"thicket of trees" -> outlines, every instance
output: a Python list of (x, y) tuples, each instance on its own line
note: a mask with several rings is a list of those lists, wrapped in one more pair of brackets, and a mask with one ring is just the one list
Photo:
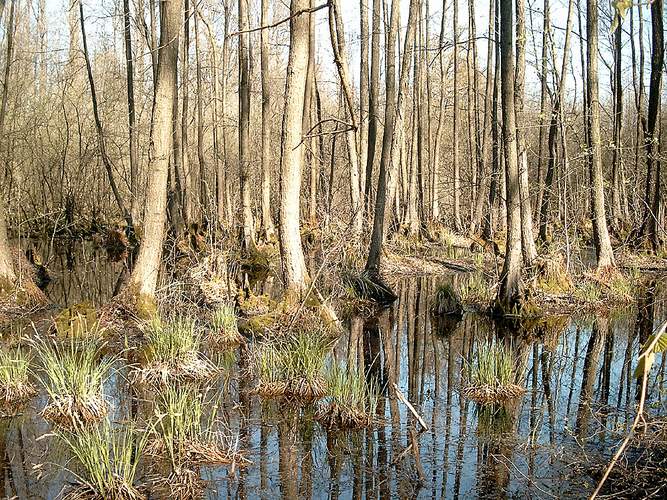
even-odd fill
[(245, 251), (252, 252), (258, 242), (279, 239), (285, 286), (301, 295), (311, 282), (300, 237), (304, 227), (325, 229), (369, 250), (365, 271), (379, 278), (383, 241), (397, 233), (423, 238), (432, 237), (440, 230), (505, 241), (505, 259), (498, 302), (503, 309), (512, 308), (520, 298), (522, 270), (542, 254), (593, 242), (600, 272), (615, 267), (612, 242), (660, 253), (664, 237), (662, 115), (664, 61), (663, 0), (634, 4), (571, 0), (560, 1), (490, 0), (487, 7), (470, 0), (359, 0), (292, 0), (288, 4), (266, 0), (106, 0), (102, 2), (67, 0), (60, 19), (54, 19), (44, 0), (0, 1), (0, 18), (4, 28), (0, 112), (0, 159), (3, 165), (0, 223), (0, 275), (14, 279), (4, 221), (13, 234), (80, 232), (123, 220), (140, 235), (141, 248), (131, 281), (138, 293), (153, 295), (167, 226), (177, 234), (193, 224), (235, 235)]

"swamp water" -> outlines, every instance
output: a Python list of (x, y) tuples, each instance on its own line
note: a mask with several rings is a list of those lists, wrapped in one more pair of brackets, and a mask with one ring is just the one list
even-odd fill
[[(632, 377), (640, 343), (667, 315), (664, 287), (632, 307), (607, 313), (552, 317), (517, 331), (470, 312), (459, 321), (442, 321), (430, 314), (438, 284), (454, 277), (414, 278), (399, 282), (397, 303), (376, 318), (349, 318), (347, 333), (337, 343), (334, 355), (369, 372), (384, 388), (379, 409), (383, 422), (373, 429), (343, 433), (328, 432), (312, 419), (313, 408), (295, 409), (246, 394), (252, 382), (242, 375), (238, 352), (218, 383), (226, 424), (252, 464), (246, 468), (202, 467), (200, 473), (207, 483), (205, 498), (461, 498), (585, 498), (595, 486), (585, 467), (583, 456), (608, 458), (614, 451), (633, 415), (637, 383)], [(72, 480), (70, 457), (54, 437), (48, 436), (52, 428), (38, 415), (46, 403), (46, 394), (40, 393), (19, 416), (0, 420), (0, 467), (3, 484), (0, 497), (55, 499)], [(49, 264), (54, 280), (46, 290), (52, 300), (63, 307), (85, 300), (100, 304), (112, 295), (123, 265), (108, 262), (104, 253), (79, 244), (68, 253), (54, 249)], [(494, 337), (510, 346), (518, 362), (518, 374), (527, 392), (520, 399), (504, 406), (483, 407), (459, 395), (465, 364), (482, 342)], [(122, 423), (141, 405), (125, 378), (126, 371), (121, 367), (105, 384), (105, 396), (111, 405), (110, 418)], [(667, 415), (667, 394), (664, 386), (666, 358), (658, 356), (649, 382), (650, 412)], [(425, 432), (404, 403), (394, 397), (394, 382), (430, 427)]]

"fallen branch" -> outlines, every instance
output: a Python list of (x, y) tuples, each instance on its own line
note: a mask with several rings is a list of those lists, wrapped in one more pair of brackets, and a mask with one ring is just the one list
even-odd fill
[(408, 400), (402, 393), (399, 389), (395, 382), (393, 383), (393, 387), (395, 391), (396, 395), (400, 401), (404, 403), (418, 421), (422, 427), (423, 431), (427, 431), (429, 428), (425, 421), (423, 419), (418, 413), (413, 406)]
[(602, 478), (590, 498), (590, 500), (594, 500), (599, 494), (603, 486), (620, 457), (627, 447), (640, 421), (644, 421), (644, 409), (646, 397), (648, 375), (653, 362), (649, 362), (650, 356), (654, 356), (654, 350), (661, 338), (667, 329), (667, 320), (657, 330), (651, 343), (643, 351), (638, 358), (638, 362), (645, 358), (642, 376), (642, 382), (639, 406), (634, 420), (627, 435), (610, 462)]

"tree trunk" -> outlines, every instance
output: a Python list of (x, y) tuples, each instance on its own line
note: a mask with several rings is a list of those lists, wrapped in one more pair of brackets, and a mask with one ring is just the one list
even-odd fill
[(458, 131), (459, 125), (458, 110), (459, 106), (458, 91), (458, 45), (459, 41), (458, 36), (458, 1), (454, 0), (453, 5), (453, 105), (452, 135), (453, 147), (453, 155), (452, 159), (453, 171), (453, 209), (454, 227), (456, 231), (461, 231), (460, 201), (460, 177), (459, 154), (459, 142)]
[(475, 204), (474, 214), (469, 227), (469, 233), (474, 234), (478, 229), (482, 220), (484, 206), (488, 200), (487, 193), (491, 180), (488, 156), (490, 139), (489, 129), (492, 125), (491, 118), (492, 113), (491, 106), (493, 98), (493, 87), (494, 79), (491, 74), (493, 66), (494, 54), (494, 20), (495, 4), (494, 0), (490, 0), (489, 5), (489, 23), (488, 28), (487, 57), (486, 75), (485, 104), (483, 127), (481, 132), (482, 148), (480, 159), (481, 163), (481, 168), (480, 189)]
[(547, 84), (548, 79), (547, 75), (548, 69), (548, 38), (550, 31), (550, 0), (544, 0), (543, 9), (542, 44), (541, 52), (540, 81), (540, 107), (539, 126), (538, 149), (537, 183), (538, 193), (536, 203), (536, 223), (540, 230), (540, 238), (541, 240), (542, 218), (542, 206), (545, 189), (543, 185), (544, 177), (544, 136), (546, 119), (548, 91)]
[(506, 253), (497, 300), (498, 310), (503, 313), (510, 313), (520, 307), (522, 262), (521, 219), (517, 134), (515, 122), (515, 94), (514, 81), (515, 77), (513, 41), (513, 0), (500, 0), (500, 42), (501, 58), (502, 132), (506, 170), (507, 200), (507, 226)]
[(440, 195), (439, 191), (440, 165), (441, 147), (444, 124), (445, 91), (443, 83), (445, 76), (443, 47), (444, 45), (445, 23), (446, 15), (445, 0), (443, 0), (442, 7), (440, 28), (438, 61), (439, 71), (439, 78), (441, 85), (439, 103), (437, 113), (437, 122), (435, 135), (434, 139), (432, 161), (433, 161), (432, 186), (432, 203), (431, 210), (432, 218), (437, 222), (440, 218)]
[[(373, 226), (368, 258), (366, 265), (366, 270), (371, 276), (379, 278), (379, 273), (384, 233), (385, 208), (387, 195), (387, 172), (390, 167), (392, 144), (396, 115), (396, 46), (399, 27), (399, 0), (392, 0), (389, 29), (386, 42), (385, 105), (385, 115), (381, 155), (378, 176), (377, 191), (374, 210)], [(369, 166), (371, 160), (369, 153)], [(373, 87), (373, 79), (370, 83)]]
[(350, 181), (353, 241), (357, 241), (361, 235), (363, 220), (359, 174), (359, 158), (357, 150), (356, 131), (358, 122), (355, 115), (355, 110), (349, 73), (348, 58), (342, 19), (340, 15), (340, 8), (335, 0), (331, 0), (329, 7), (329, 18), (330, 34), (334, 57), (338, 70), (347, 107), (347, 112), (350, 122), (346, 135), (348, 153), (350, 165)]
[(238, 37), (239, 90), (239, 165), (243, 228), (242, 246), (246, 251), (250, 250), (255, 243), (254, 224), (251, 203), (250, 162), (250, 150), (249, 135), (250, 113), (249, 50), (249, 34), (243, 32), (248, 30), (248, 0), (238, 0), (238, 25), (240, 33)]
[(593, 225), (593, 237), (596, 249), (598, 271), (615, 266), (613, 253), (607, 226), (604, 201), (604, 182), (601, 161), (600, 115), (598, 91), (598, 7), (597, 0), (587, 0), (586, 32), (587, 36), (587, 90), (586, 127), (588, 131), (588, 159), (591, 193), (591, 214)]
[(381, 0), (373, 0), (372, 24), (371, 45), (371, 65), (370, 78), (369, 111), (368, 140), (365, 188), (365, 212), (369, 214), (372, 201), (372, 188), (373, 172), (376, 150), (377, 132), (378, 128), (379, 98), (380, 50), (381, 10)]
[(623, 106), (622, 75), (622, 18), (617, 11), (616, 16), (618, 24), (614, 34), (614, 60), (613, 83), (613, 138), (614, 144), (612, 164), (612, 193), (611, 218), (612, 230), (618, 230), (618, 222), (622, 217), (622, 213), (620, 197), (621, 190), (620, 181), (622, 145), (622, 128)]
[[(84, 55), (91, 96), (92, 106), (97, 136), (99, 151), (103, 164), (106, 170), (110, 186), (119, 209), (128, 224), (128, 229), (131, 229), (133, 224), (130, 212), (128, 212), (113, 175), (113, 166), (110, 158), (106, 150), (106, 143), (99, 113), (96, 91), (88, 50), (83, 7), (83, 2), (79, 1), (79, 8), (81, 31)], [(13, 15), (14, 2), (12, 2), (10, 12), (10, 22)], [(3, 95), (2, 108), (6, 107), (6, 96)], [(8, 55), (11, 55), (11, 47), (8, 42)], [(7, 71), (5, 77), (9, 77)], [(4, 114), (4, 109), (0, 113)]]
[(184, 0), (184, 18), (183, 29), (184, 31), (183, 42), (181, 80), (181, 126), (180, 143), (181, 147), (180, 154), (180, 159), (182, 171), (182, 183), (183, 195), (184, 217), (186, 224), (190, 224), (193, 220), (195, 213), (194, 201), (195, 203), (193, 175), (189, 160), (189, 124), (188, 120), (189, 114), (189, 61), (190, 39), (190, 25), (191, 7), (190, 0)]
[(662, 80), (664, 65), (664, 53), (665, 49), (663, 37), (664, 31), (663, 25), (664, 21), (663, 14), (663, 0), (654, 0), (651, 4), (652, 32), (652, 43), (651, 70), (649, 92), (647, 126), (647, 170), (654, 170), (654, 185), (651, 203), (651, 211), (648, 221), (648, 238), (653, 252), (656, 254), (661, 244), (661, 239), (659, 231), (659, 224), (661, 200), (661, 188), (660, 132), (659, 119), (661, 104)]
[(128, 108), (129, 138), (130, 181), (130, 195), (131, 199), (130, 210), (132, 220), (137, 220), (139, 216), (138, 177), (137, 137), (135, 128), (136, 124), (134, 94), (134, 79), (130, 14), (129, 7), (129, 0), (123, 0), (124, 24), (124, 33), (126, 64), (127, 98)]
[(195, 42), (196, 80), (196, 85), (197, 93), (196, 100), (197, 122), (197, 155), (199, 170), (199, 200), (202, 216), (202, 221), (208, 221), (211, 215), (209, 211), (209, 199), (204, 150), (204, 128), (203, 97), (201, 53), (199, 31), (199, 8), (196, 6), (194, 16)]
[(163, 242), (165, 233), (168, 167), (173, 138), (172, 132), (173, 96), (176, 86), (179, 35), (181, 22), (182, 0), (162, 0), (160, 12), (160, 40), (158, 52), (158, 78), (156, 84), (153, 135), (151, 139), (152, 149), (149, 158), (149, 172), (144, 221), (144, 234), (134, 269), (126, 290), (134, 300), (137, 313), (142, 314), (149, 311), (142, 311), (140, 306), (148, 301), (153, 304), (161, 258)]
[(520, 206), (521, 218), (521, 232), (523, 259), (525, 265), (529, 267), (537, 256), (537, 252), (534, 240), (531, 203), (530, 197), (526, 140), (522, 125), (523, 117), (526, 55), (525, 0), (516, 0), (517, 17), (516, 26), (516, 57), (517, 61), (516, 72), (515, 93), (517, 146), (518, 150)]
[(285, 106), (282, 125), (280, 189), (281, 193), (279, 231), (283, 273), (287, 294), (303, 295), (307, 290), (309, 278), (305, 263), (300, 232), (300, 193), (303, 159), (303, 115), (308, 64), (309, 42), (309, 17), (302, 13), (310, 7), (310, 0), (292, 0), (290, 8), (290, 42), (285, 95)]
[[(368, 120), (369, 96), (369, 49), (368, 0), (359, 0), (360, 12), (360, 72), (359, 95), (359, 169), (360, 191), (362, 198), (362, 210), (365, 210), (366, 177), (366, 173), (368, 153), (368, 128), (369, 124)], [(362, 212), (363, 219), (365, 212)]]
[[(262, 107), (261, 149), (262, 189), (261, 207), (262, 217), (262, 227), (266, 241), (272, 241), (275, 237), (275, 230), (271, 213), (271, 128), (271, 102), (270, 79), (269, 34), (268, 30), (264, 29), (260, 31), (260, 51)], [(261, 19), (260, 23), (263, 27), (269, 23), (269, 0), (261, 0)]]
[[(9, 293), (16, 281), (17, 276), (14, 269), (11, 251), (9, 245), (7, 230), (7, 217), (4, 196), (4, 192), (0, 196), (0, 293)], [(13, 56), (13, 46), (15, 29), (14, 22), (15, 18), (14, 14), (15, 2), (11, 0), (9, 19), (6, 32), (7, 46), (4, 76), (2, 99), (0, 109), (0, 146), (4, 139), (4, 129), (9, 88), (9, 78), (11, 74), (11, 67)], [(2, 6), (4, 10), (4, 0)]]

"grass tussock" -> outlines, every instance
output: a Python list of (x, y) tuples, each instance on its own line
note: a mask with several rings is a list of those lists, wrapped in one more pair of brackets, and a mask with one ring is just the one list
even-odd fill
[(280, 341), (266, 342), (254, 346), (251, 352), (251, 369), (258, 382), (253, 392), (268, 398), (277, 397), (295, 398), (301, 401), (316, 401), (325, 396), (327, 391), (327, 382), (324, 375), (325, 358), (330, 348), (330, 341), (318, 331), (297, 331), (291, 336)]
[(19, 347), (12, 349), (0, 348), (0, 414), (9, 415), (14, 414), (17, 408), (26, 402), (36, 394), (36, 390), (34, 385), (30, 380), (30, 368), (31, 358), (25, 351)]
[(476, 352), (471, 361), (465, 363), (467, 380), (467, 386), (462, 389), (462, 395), (468, 399), (475, 401), (481, 404), (490, 404), (499, 403), (514, 399), (520, 396), (526, 391), (516, 383), (516, 363), (510, 348), (495, 341), (479, 344)]
[(227, 304), (223, 304), (213, 311), (210, 322), (211, 324), (211, 330), (209, 336), (210, 341), (216, 345), (224, 347), (234, 347), (244, 343), (244, 338), (239, 332), (236, 313), (233, 305)]
[(136, 381), (155, 383), (165, 383), (171, 380), (200, 380), (212, 377), (216, 372), (216, 367), (201, 354), (202, 340), (201, 336), (197, 329), (196, 319), (183, 316), (176, 316), (173, 320), (167, 321), (160, 319), (155, 319), (148, 324), (145, 333), (146, 343), (144, 351), (145, 361), (144, 366), (136, 371), (134, 375)]
[(484, 308), (490, 304), (494, 298), (494, 289), (485, 278), (483, 272), (479, 271), (468, 274), (467, 279), (462, 279), (459, 285), (459, 292), (462, 304)]
[(71, 453), (77, 464), (72, 468), (77, 484), (63, 497), (68, 500), (104, 500), (108, 499), (123, 500), (137, 500), (146, 498), (135, 485), (138, 464), (142, 456), (147, 440), (147, 432), (138, 430), (134, 425), (125, 425), (114, 429), (110, 423), (106, 422), (99, 426), (93, 426), (72, 430), (58, 430), (57, 435)]
[(218, 402), (208, 400), (206, 391), (201, 391), (198, 386), (191, 384), (184, 384), (176, 386), (168, 385), (162, 387), (157, 394), (154, 409), (154, 437), (147, 446), (147, 453), (153, 456), (167, 458), (171, 464), (173, 472), (178, 476), (184, 470), (194, 466), (215, 464), (244, 466), (250, 463), (238, 449), (232, 438), (221, 431), (218, 416)]
[(334, 363), (327, 373), (328, 396), (318, 406), (315, 417), (325, 428), (339, 430), (356, 429), (373, 426), (378, 405), (379, 393), (375, 385), (368, 382), (363, 374), (353, 369), (342, 367)]
[(76, 342), (72, 339), (62, 342), (44, 339), (35, 341), (34, 345), (43, 370), (42, 382), (51, 398), (41, 414), (48, 420), (54, 424), (66, 427), (81, 427), (100, 420), (107, 414), (107, 405), (102, 396), (103, 384), (111, 372), (113, 365), (116, 361), (116, 357), (104, 357), (102, 353), (103, 346), (94, 341)]

